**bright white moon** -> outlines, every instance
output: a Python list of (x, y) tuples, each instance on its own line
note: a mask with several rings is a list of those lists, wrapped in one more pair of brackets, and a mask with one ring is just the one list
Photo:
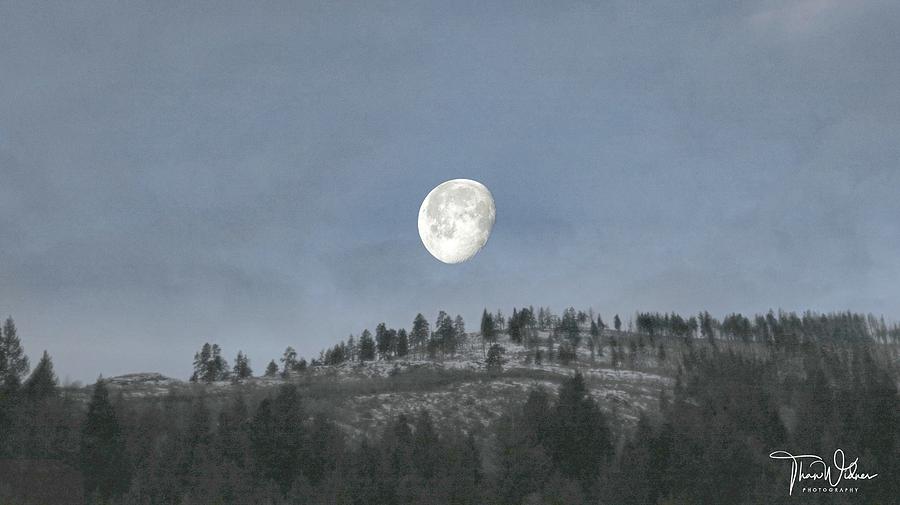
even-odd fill
[(454, 179), (443, 183), (434, 188), (425, 198), (419, 210), (418, 223), (419, 234), (426, 249), (436, 258), (445, 263), (453, 264), (462, 262), (471, 258), (486, 244), (495, 221), (496, 213), (494, 200), (489, 190), (479, 182), (466, 179)]

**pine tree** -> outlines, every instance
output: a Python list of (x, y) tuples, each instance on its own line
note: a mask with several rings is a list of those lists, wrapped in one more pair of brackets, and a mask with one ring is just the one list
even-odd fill
[(221, 348), (216, 344), (212, 344), (212, 356), (209, 374), (209, 382), (225, 380), (228, 378), (229, 373), (227, 361), (225, 359), (221, 354)]
[(484, 309), (481, 321), (481, 328), (483, 355), (485, 355), (485, 351), (486, 343), (489, 342), (494, 343), (496, 336), (496, 328), (494, 318), (486, 309)]
[(388, 461), (394, 475), (401, 476), (411, 474), (413, 470), (412, 465), (412, 447), (413, 435), (410, 425), (411, 421), (407, 415), (401, 413), (398, 416), (389, 431), (385, 431), (385, 438), (389, 441), (390, 449), (390, 453), (388, 456)]
[(597, 324), (592, 319), (591, 323), (590, 328), (589, 351), (590, 349), (591, 361), (593, 362), (595, 358), (595, 350), (598, 344), (599, 340), (599, 335), (600, 333)]
[(209, 460), (209, 450), (212, 442), (211, 421), (211, 414), (203, 397), (201, 397), (191, 403), (187, 415), (187, 425), (184, 437), (180, 440), (181, 450), (181, 456), (178, 461), (177, 472), (182, 475), (183, 482), (190, 489), (201, 488), (205, 483), (207, 477), (203, 471)]
[(633, 339), (629, 341), (629, 362), (632, 369), (636, 367), (638, 355), (638, 346), (636, 341)]
[(425, 479), (429, 479), (435, 476), (443, 465), (440, 455), (441, 441), (429, 414), (426, 410), (422, 409), (416, 418), (413, 440), (413, 448), (412, 461), (418, 475)]
[[(12, 449), (13, 442), (12, 441), (18, 415), (18, 407), (21, 402), (22, 396), (19, 392), (20, 385), (14, 375), (10, 374), (0, 384), (0, 457), (7, 456), (15, 449)], [(2, 370), (4, 365), (5, 356), (0, 353), (0, 370)]]
[(505, 328), (506, 321), (505, 317), (499, 308), (496, 313), (493, 317), (493, 321), (497, 330), (502, 332)]
[(715, 321), (708, 312), (704, 311), (699, 314), (698, 317), (701, 335), (702, 337), (707, 339), (712, 346), (716, 346), (714, 326), (715, 328)]
[(559, 362), (564, 365), (567, 365), (576, 360), (577, 356), (576, 349), (567, 341), (563, 341), (559, 346), (557, 354)]
[(510, 340), (516, 343), (522, 343), (521, 325), (521, 321), (518, 313), (515, 307), (514, 307), (510, 318), (507, 325), (507, 332), (510, 338)]
[(580, 330), (575, 309), (570, 307), (564, 311), (562, 320), (560, 324), (560, 329), (564, 334), (574, 349), (577, 349), (580, 342)]
[(361, 362), (375, 360), (375, 343), (368, 329), (365, 329), (360, 337), (359, 344), (359, 361)]
[(432, 343), (433, 347), (439, 350), (442, 355), (455, 352), (456, 342), (453, 319), (445, 312), (440, 310), (435, 326), (435, 331), (432, 337)]
[(24, 387), (26, 395), (33, 400), (38, 400), (49, 397), (54, 396), (58, 385), (58, 380), (54, 372), (52, 361), (46, 350), (44, 350), (42, 357), (29, 378), (25, 383)]
[(250, 366), (249, 358), (240, 351), (238, 351), (233, 370), (233, 376), (234, 380), (241, 380), (252, 377), (252, 370)]
[(387, 329), (386, 325), (382, 322), (377, 325), (375, 338), (377, 351), (382, 360), (387, 360), (391, 358), (391, 350), (394, 345), (393, 341), (396, 331)]
[(463, 319), (461, 315), (457, 315), (454, 320), (453, 327), (456, 338), (460, 340), (464, 338), (466, 333), (465, 324)]
[(347, 358), (351, 363), (357, 361), (357, 344), (354, 337), (351, 333), (347, 340)]
[(275, 361), (274, 359), (269, 362), (266, 368), (265, 375), (267, 377), (275, 377), (278, 373), (278, 366)]
[(597, 475), (598, 470), (613, 453), (612, 438), (606, 419), (599, 407), (588, 392), (581, 373), (576, 373), (574, 377), (565, 380), (559, 390), (559, 396), (550, 437), (549, 452), (564, 475), (588, 481)]
[(212, 349), (209, 343), (205, 343), (199, 352), (194, 354), (193, 371), (190, 381), (195, 382), (200, 381), (209, 382), (210, 372), (209, 373), (212, 356)]
[(272, 479), (280, 486), (282, 493), (286, 493), (295, 479), (303, 468), (304, 415), (299, 394), (293, 385), (283, 385), (274, 399), (266, 398), (262, 400), (250, 424), (249, 433), (256, 462), (263, 474)]
[(696, 317), (692, 316), (688, 319), (687, 323), (687, 332), (685, 338), (689, 343), (691, 339), (695, 335), (699, 328), (699, 324)]
[(621, 331), (622, 322), (618, 314), (617, 313), (614, 317), (614, 327), (617, 332)]
[(309, 432), (305, 438), (306, 442), (305, 455), (302, 462), (303, 470), (303, 477), (308, 479), (313, 486), (318, 485), (324, 478), (335, 470), (342, 455), (341, 431), (334, 423), (329, 421), (321, 412), (314, 417), (309, 428)]
[(420, 357), (423, 350), (429, 341), (430, 333), (429, 323), (421, 313), (416, 315), (414, 320), (410, 336), (412, 346)]
[(406, 330), (401, 328), (397, 334), (396, 356), (401, 357), (407, 356), (409, 349), (409, 339)]
[(128, 489), (129, 479), (124, 440), (116, 414), (109, 400), (107, 389), (101, 377), (96, 383), (88, 409), (87, 417), (82, 429), (80, 453), (81, 461), (81, 470), (84, 480), (84, 489), (87, 496), (92, 498), (96, 497), (101, 503), (121, 494)]
[(229, 375), (228, 365), (226, 360), (221, 355), (221, 348), (216, 344), (205, 343), (199, 352), (195, 353), (193, 365), (193, 372), (190, 378), (191, 382), (196, 382), (201, 381), (207, 383), (227, 379)]
[(503, 347), (497, 344), (493, 344), (488, 351), (486, 361), (486, 367), (489, 372), (495, 374), (499, 374), (502, 370), (503, 359), (502, 357), (505, 350)]
[(29, 360), (25, 353), (18, 336), (16, 327), (12, 317), (8, 317), (4, 323), (0, 337), (0, 383), (9, 384), (21, 384), (30, 370)]
[(282, 367), (282, 376), (287, 377), (295, 370), (297, 363), (297, 354), (295, 350), (289, 345), (285, 350), (281, 359)]
[(6, 356), (0, 352), (0, 400), (15, 393), (20, 385), (14, 375), (10, 374), (6, 374), (2, 371), (6, 370)]

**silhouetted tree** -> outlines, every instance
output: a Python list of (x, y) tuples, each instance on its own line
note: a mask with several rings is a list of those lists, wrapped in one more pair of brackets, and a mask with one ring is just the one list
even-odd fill
[(10, 383), (21, 384), (30, 370), (29, 360), (25, 353), (17, 333), (17, 329), (12, 317), (8, 317), (4, 323), (0, 337), (0, 383)]
[(210, 343), (205, 343), (199, 352), (195, 353), (193, 364), (193, 372), (190, 378), (192, 382), (202, 381), (207, 382), (211, 382), (210, 366), (212, 353), (212, 349)]
[(442, 462), (440, 457), (441, 447), (440, 440), (429, 413), (423, 409), (419, 413), (415, 421), (415, 425), (413, 441), (412, 459), (413, 465), (420, 477), (427, 479), (434, 477), (442, 466)]
[(489, 313), (485, 308), (482, 315), (480, 329), (481, 329), (483, 353), (484, 356), (487, 342), (494, 343), (496, 339), (496, 327), (493, 315)]
[(359, 344), (359, 358), (360, 362), (375, 360), (375, 343), (368, 329), (363, 331), (360, 337)]
[(613, 454), (612, 438), (606, 419), (599, 407), (588, 392), (581, 374), (577, 373), (572, 377), (565, 380), (559, 390), (559, 398), (555, 411), (549, 435), (549, 454), (559, 466), (562, 473), (567, 476), (588, 481), (594, 478)]
[(727, 315), (722, 321), (722, 331), (728, 338), (740, 340), (745, 343), (748, 343), (752, 337), (752, 325), (749, 319), (740, 314), (735, 314)]
[(391, 352), (395, 345), (394, 340), (396, 336), (396, 330), (389, 330), (383, 322), (377, 325), (375, 338), (377, 351), (381, 359), (387, 360), (392, 357), (392, 352)]
[(573, 349), (577, 349), (580, 342), (580, 330), (575, 309), (569, 306), (564, 312), (560, 324), (559, 329), (569, 341)]
[(276, 482), (283, 493), (287, 492), (294, 480), (302, 470), (303, 446), (303, 432), (305, 416), (301, 406), (301, 401), (295, 386), (289, 384), (281, 387), (274, 399), (267, 398), (262, 400), (250, 424), (250, 439), (255, 459), (264, 475)]
[(357, 361), (358, 357), (358, 348), (357, 343), (354, 336), (350, 334), (347, 340), (347, 359), (352, 362)]
[(411, 344), (420, 357), (423, 350), (429, 341), (430, 335), (430, 328), (427, 319), (420, 313), (415, 316), (410, 336)]
[(280, 360), (282, 364), (282, 377), (288, 377), (291, 373), (295, 371), (297, 366), (297, 354), (293, 347), (288, 346), (285, 350), (281, 359)]
[(221, 355), (221, 350), (219, 346), (214, 344), (205, 343), (199, 352), (195, 353), (193, 365), (194, 370), (190, 378), (192, 382), (200, 381), (210, 383), (215, 381), (228, 379), (229, 374), (228, 365), (226, 360)]
[(205, 370), (211, 354), (211, 348), (207, 342), (202, 346), (201, 350), (195, 353), (193, 361), (193, 371), (190, 377), (190, 382), (196, 382), (201, 380), (201, 375)]
[(406, 330), (401, 328), (397, 333), (396, 346), (396, 356), (400, 357), (404, 357), (408, 355), (409, 349), (409, 339)]
[(466, 331), (465, 327), (465, 323), (461, 315), (457, 315), (454, 320), (453, 326), (454, 334), (457, 339), (461, 339), (465, 337)]
[(249, 358), (240, 351), (238, 351), (233, 370), (233, 378), (236, 380), (241, 380), (252, 377), (252, 371)]
[(522, 343), (523, 337), (522, 332), (523, 334), (522, 322), (518, 312), (514, 307), (513, 311), (508, 323), (507, 331), (510, 337), (510, 340), (516, 343)]
[(102, 503), (123, 493), (129, 486), (129, 471), (124, 441), (118, 418), (109, 400), (107, 388), (101, 378), (95, 383), (85, 422), (82, 428), (80, 449), (81, 469), (84, 480), (85, 495), (93, 502)]
[(453, 322), (450, 316), (445, 311), (440, 311), (436, 321), (434, 334), (432, 336), (432, 346), (438, 350), (443, 354), (455, 352), (456, 344), (456, 339)]
[(58, 384), (58, 380), (54, 372), (52, 361), (46, 350), (45, 350), (40, 361), (24, 385), (24, 389), (27, 396), (34, 401), (50, 397), (55, 395)]
[(216, 344), (212, 344), (212, 355), (210, 365), (209, 374), (213, 380), (208, 380), (207, 382), (226, 380), (229, 374), (229, 369), (228, 364), (224, 357), (221, 354), (221, 348)]
[(706, 339), (712, 345), (716, 345), (715, 338), (715, 328), (716, 324), (713, 318), (708, 312), (704, 311), (698, 315), (698, 319), (701, 336)]

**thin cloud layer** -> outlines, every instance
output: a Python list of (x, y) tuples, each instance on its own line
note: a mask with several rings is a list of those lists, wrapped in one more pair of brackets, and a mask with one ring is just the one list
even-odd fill
[[(192, 354), (205, 341), (217, 341), (230, 354), (247, 351), (258, 369), (290, 344), (306, 355), (383, 320), (394, 326), (408, 325), (418, 311), (433, 319), (440, 308), (475, 321), (483, 307), (591, 305), (605, 315), (640, 310), (762, 311), (771, 308), (871, 311), (898, 318), (899, 185), (900, 105), (897, 27), (900, 9), (894, 2), (804, 2), (692, 3), (585, 2), (539, 6), (468, 3), (227, 3), (176, 5), (128, 3), (11, 3), (0, 9), (0, 310), (16, 317), (29, 354), (48, 348), (60, 373), (79, 379), (140, 370), (187, 376)], [(489, 186), (497, 203), (497, 222), (487, 247), (470, 263), (450, 267), (436, 263), (417, 240), (416, 210), (429, 189), (450, 178), (473, 178)]]

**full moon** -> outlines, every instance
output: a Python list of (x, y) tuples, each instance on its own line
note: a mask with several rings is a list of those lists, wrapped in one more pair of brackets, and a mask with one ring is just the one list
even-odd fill
[(425, 248), (436, 258), (444, 263), (453, 264), (460, 263), (471, 258), (486, 244), (495, 221), (496, 213), (494, 200), (489, 190), (481, 183), (466, 179), (454, 179), (442, 183), (429, 192), (420, 208), (418, 218), (418, 230)]

